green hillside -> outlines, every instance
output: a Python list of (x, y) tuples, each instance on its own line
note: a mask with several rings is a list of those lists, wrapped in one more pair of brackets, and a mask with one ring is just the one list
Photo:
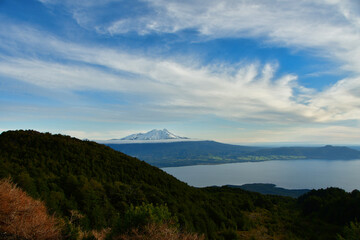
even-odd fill
[[(109, 147), (88, 141), (82, 141), (68, 136), (45, 134), (34, 131), (10, 131), (0, 134), (0, 178), (12, 177), (15, 182), (32, 196), (44, 200), (49, 210), (62, 218), (69, 218), (73, 209), (78, 211), (85, 216), (79, 224), (84, 228), (91, 229), (100, 229), (113, 226), (117, 219), (121, 218), (132, 205), (137, 206), (149, 203), (156, 205), (166, 206), (169, 210), (178, 220), (180, 228), (206, 234), (207, 239), (233, 239), (234, 235), (241, 239), (255, 239), (260, 230), (262, 239), (335, 239), (336, 233), (340, 233), (345, 224), (360, 217), (360, 212), (353, 207), (360, 202), (359, 192), (347, 193), (339, 191), (339, 197), (328, 205), (324, 194), (318, 196), (316, 191), (309, 193), (298, 201), (294, 199), (285, 197), (267, 196), (238, 189), (225, 187), (200, 189), (191, 187), (160, 170), (144, 162), (116, 151)], [(344, 216), (341, 222), (334, 221), (321, 213), (328, 208), (334, 207), (332, 216), (338, 215), (336, 206), (346, 201), (341, 211), (348, 210), (352, 213)], [(306, 227), (308, 231), (302, 231)]]

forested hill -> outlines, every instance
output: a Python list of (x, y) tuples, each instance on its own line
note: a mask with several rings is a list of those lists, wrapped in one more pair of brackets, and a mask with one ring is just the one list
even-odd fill
[(271, 148), (242, 146), (220, 143), (213, 141), (191, 141), (187, 142), (153, 143), (137, 143), (115, 144), (106, 144), (116, 150), (138, 158), (158, 167), (184, 166), (188, 165), (207, 164), (215, 164), (250, 161), (285, 160), (300, 159), (316, 159), (341, 160), (360, 159), (360, 151), (346, 147), (332, 146), (328, 145), (323, 147), (285, 147)]
[(332, 190), (313, 191), (298, 200), (279, 196), (267, 196), (227, 187), (193, 188), (169, 175), (159, 169), (139, 160), (116, 151), (109, 147), (92, 142), (79, 140), (68, 136), (46, 134), (33, 131), (11, 131), (0, 134), (0, 178), (9, 177), (32, 196), (43, 200), (51, 212), (64, 219), (71, 219), (75, 210), (83, 217), (76, 223), (83, 229), (100, 229), (110, 227), (116, 229), (118, 223), (132, 207), (151, 203), (155, 206), (165, 206), (178, 220), (180, 228), (205, 234), (208, 239), (336, 239), (336, 234), (341, 233), (346, 224), (360, 218), (359, 202), (360, 195), (358, 191), (347, 193), (340, 189)]
[(45, 134), (34, 131), (10, 131), (0, 134), (0, 178), (11, 176), (15, 182), (32, 196), (43, 199), (51, 210), (62, 216), (70, 216), (71, 210), (76, 209), (86, 216), (84, 225), (90, 228), (102, 228), (111, 225), (115, 218), (123, 213), (132, 205), (140, 205), (144, 203), (165, 204), (176, 217), (183, 228), (203, 233), (210, 239), (216, 239), (221, 230), (228, 229), (245, 229), (247, 219), (243, 212), (256, 207), (262, 208), (271, 206), (271, 201), (291, 201), (276, 197), (266, 197), (259, 194), (238, 190), (228, 189), (211, 194), (207, 191), (191, 187), (169, 175), (161, 170), (135, 158), (128, 156), (103, 145), (88, 141), (82, 141), (68, 136)]
[[(78, 209), (87, 214), (89, 223), (93, 227), (98, 227), (108, 224), (108, 220), (113, 218), (117, 211), (122, 211), (131, 204), (137, 205), (143, 202), (168, 203), (169, 207), (180, 207), (190, 201), (189, 196), (200, 198), (201, 193), (157, 168), (137, 159), (113, 150), (107, 146), (88, 141), (82, 141), (68, 136), (45, 134), (34, 131), (11, 131), (0, 134), (0, 177), (6, 177), (10, 175), (17, 183), (33, 196), (45, 199), (51, 209), (59, 213), (68, 214), (64, 209)], [(188, 214), (191, 209), (186, 209), (179, 217), (182, 222), (191, 224), (191, 218)], [(192, 208), (192, 204), (185, 206)]]

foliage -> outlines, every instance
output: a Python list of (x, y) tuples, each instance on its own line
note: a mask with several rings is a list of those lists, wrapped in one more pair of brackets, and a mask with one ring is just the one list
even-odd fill
[(160, 240), (204, 240), (204, 236), (192, 233), (186, 233), (178, 231), (175, 227), (170, 227), (165, 224), (159, 224), (151, 223), (153, 224), (148, 224), (144, 226), (144, 227), (140, 229), (136, 228), (133, 229), (127, 233), (119, 235), (113, 238), (115, 240), (155, 240), (153, 239)]
[[(0, 178), (10, 177), (31, 196), (43, 200), (50, 211), (65, 220), (63, 236), (68, 239), (75, 239), (87, 236), (91, 239), (92, 232), (116, 225), (119, 236), (130, 237), (127, 239), (140, 239), (131, 237), (151, 232), (164, 224), (168, 226), (171, 222), (163, 221), (176, 216), (180, 228), (186, 232), (197, 232), (204, 235), (206, 239), (218, 239), (231, 238), (235, 232), (247, 237), (246, 232), (260, 232), (269, 239), (334, 239), (344, 226), (360, 216), (360, 195), (358, 191), (348, 193), (338, 189), (311, 191), (298, 199), (276, 196), (268, 196), (228, 187), (211, 187), (202, 189), (191, 187), (160, 170), (144, 162), (116, 151), (106, 146), (87, 141), (82, 141), (68, 136), (45, 134), (34, 131), (11, 131), (0, 134)], [(132, 235), (123, 232), (130, 228), (137, 233)], [(174, 237), (183, 234), (175, 229)]]
[(152, 204), (143, 204), (139, 206), (132, 206), (126, 211), (124, 215), (119, 216), (113, 229), (113, 235), (115, 234), (124, 233), (131, 230), (135, 228), (141, 230), (146, 226), (150, 224), (166, 224), (170, 226), (176, 226), (176, 218), (172, 217), (166, 205), (155, 206)]
[(182, 228), (203, 233), (209, 238), (215, 238), (218, 231), (227, 228), (242, 228), (246, 220), (242, 213), (243, 210), (256, 207), (258, 202), (262, 207), (265, 197), (259, 194), (225, 188), (217, 192), (217, 196), (213, 195), (210, 191), (193, 188), (169, 175), (157, 168), (131, 157), (113, 150), (106, 146), (61, 135), (44, 134), (34, 131), (10, 131), (0, 134), (0, 177), (12, 176), (16, 183), (34, 197), (39, 197), (44, 201), (51, 212), (66, 218), (70, 218), (72, 210), (76, 210), (85, 216), (78, 222), (82, 229), (101, 229), (112, 225), (118, 216), (122, 216), (131, 205), (138, 206), (144, 203), (150, 203), (162, 205), (166, 203), (170, 212), (177, 217), (179, 223)]
[(349, 223), (351, 221), (355, 221), (360, 215), (360, 193), (358, 190), (354, 190), (352, 193), (348, 193), (341, 189), (335, 188), (329, 188), (327, 189), (313, 190), (299, 198), (299, 203), (301, 207), (304, 214), (309, 216), (316, 217), (333, 224), (342, 225)]
[(60, 239), (60, 228), (57, 219), (53, 216), (48, 215), (45, 206), (42, 202), (33, 199), (7, 179), (0, 180), (0, 231), (30, 240), (53, 240)]
[(337, 240), (360, 240), (360, 223), (356, 221), (357, 222), (350, 222), (350, 224), (344, 228), (343, 233), (342, 235), (338, 235)]
[(236, 231), (232, 229), (227, 229), (223, 231), (218, 235), (220, 236), (225, 240), (238, 240), (239, 238), (239, 237)]

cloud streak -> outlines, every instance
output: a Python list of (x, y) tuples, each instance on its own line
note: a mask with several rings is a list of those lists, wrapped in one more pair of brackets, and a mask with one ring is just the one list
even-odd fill
[[(181, 115), (185, 116), (209, 114), (236, 120), (267, 121), (287, 123), (294, 122), (327, 122), (360, 119), (359, 77), (344, 79), (325, 91), (317, 92), (299, 85), (295, 75), (276, 76), (277, 64), (246, 63), (228, 66), (222, 65), (189, 65), (195, 61), (188, 56), (178, 59), (140, 55), (108, 48), (81, 45), (64, 41), (51, 35), (26, 26), (18, 26), (14, 25), (9, 27), (10, 31), (0, 33), (1, 39), (17, 44), (12, 57), (0, 55), (0, 74), (4, 77), (9, 77), (48, 89), (74, 92), (80, 90), (90, 90), (113, 91), (123, 94), (132, 94), (139, 97), (143, 97), (148, 100), (140, 105), (142, 109), (146, 108), (162, 117), (166, 115)], [(31, 50), (36, 53), (30, 57), (22, 53)]]
[(247, 143), (284, 143), (288, 142), (297, 143), (301, 143), (305, 145), (317, 144), (321, 143), (322, 144), (339, 144), (340, 140), (344, 144), (352, 145), (360, 141), (360, 129), (346, 126), (334, 126), (308, 126), (280, 128), (269, 130), (256, 130), (249, 133), (242, 133), (240, 136), (242, 137), (234, 137), (234, 139), (230, 139), (230, 142)]
[[(224, 1), (208, 0), (204, 1), (146, 0), (131, 2), (122, 0), (92, 1), (76, 1), (40, 0), (43, 4), (54, 9), (59, 5), (64, 6), (78, 25), (100, 38), (125, 37), (131, 35), (144, 37), (170, 35), (174, 37), (181, 35), (183, 41), (206, 41), (215, 39), (234, 38), (256, 39), (267, 46), (285, 47), (296, 52), (301, 51), (333, 62), (343, 70), (348, 71), (348, 76), (323, 89), (311, 89), (302, 84), (295, 73), (278, 74), (281, 62), (242, 61), (235, 63), (204, 64), (194, 55), (176, 55), (169, 56), (126, 48), (100, 45), (97, 41), (74, 42), (63, 36), (52, 34), (30, 24), (15, 23), (5, 17), (0, 17), (5, 24), (0, 25), (0, 79), (15, 79), (51, 92), (45, 97), (60, 100), (64, 93), (64, 104), (51, 110), (49, 106), (29, 105), (0, 106), (15, 120), (22, 111), (23, 115), (34, 113), (32, 117), (56, 117), (62, 115), (68, 118), (91, 119), (95, 121), (162, 122), (208, 116), (233, 120), (237, 122), (266, 123), (287, 128), (277, 128), (279, 141), (285, 140), (287, 134), (301, 135), (301, 131), (308, 137), (315, 132), (323, 139), (329, 137), (335, 141), (336, 136), (351, 140), (356, 138), (357, 131), (347, 125), (352, 119), (355, 124), (360, 122), (360, 30), (359, 4), (355, 1), (320, 0), (316, 1), (262, 1)], [(80, 92), (110, 92), (124, 99), (123, 104), (86, 102)], [(106, 9), (120, 7), (131, 3), (137, 6), (130, 9), (136, 14), (113, 14), (108, 18)], [(258, 141), (278, 136), (274, 131), (259, 130), (254, 132), (254, 138)], [(315, 127), (289, 128), (292, 124), (315, 124), (323, 127), (316, 131)], [(73, 134), (85, 137), (86, 133), (73, 129)], [(190, 29), (190, 34), (180, 35)], [(339, 69), (328, 69), (335, 72)]]
[[(92, 28), (103, 34), (117, 35), (135, 31), (141, 35), (151, 34), (176, 33), (190, 29), (196, 30), (204, 40), (223, 38), (262, 38), (270, 45), (289, 47), (312, 51), (321, 56), (341, 63), (344, 69), (359, 73), (360, 61), (358, 57), (360, 53), (360, 38), (359, 34), (360, 22), (360, 4), (356, 1), (346, 0), (340, 1), (334, 0), (312, 1), (268, 1), (264, 0), (250, 1), (238, 1), (234, 0), (222, 1), (211, 0), (189, 1), (163, 0), (146, 0), (150, 10), (141, 15), (126, 17), (120, 16), (116, 19), (111, 21), (101, 21), (101, 17), (97, 22), (86, 25), (87, 28)], [(87, 19), (94, 16), (74, 15), (78, 22), (87, 22), (81, 19)]]

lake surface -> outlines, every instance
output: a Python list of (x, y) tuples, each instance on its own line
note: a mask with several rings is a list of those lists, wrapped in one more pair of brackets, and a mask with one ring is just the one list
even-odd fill
[(214, 165), (202, 165), (179, 167), (161, 168), (166, 172), (172, 175), (182, 181), (187, 183), (192, 186), (198, 187), (213, 186), (220, 186), (229, 184), (234, 185), (240, 185), (248, 183), (271, 183), (275, 184), (279, 187), (290, 189), (317, 189), (329, 187), (338, 187), (350, 191), (356, 189), (360, 189), (360, 159), (358, 160), (348, 160), (344, 161), (330, 160), (286, 160), (258, 162), (249, 162)]

